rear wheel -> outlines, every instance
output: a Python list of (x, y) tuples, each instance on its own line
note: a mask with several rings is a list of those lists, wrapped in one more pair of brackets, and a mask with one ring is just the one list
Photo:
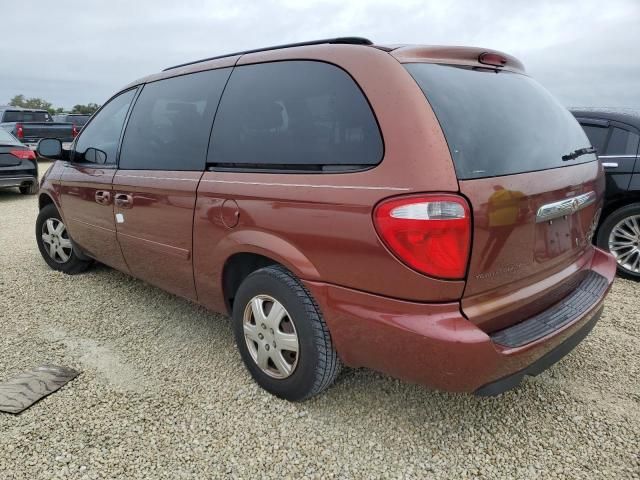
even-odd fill
[(51, 268), (69, 274), (74, 274), (79, 273), (85, 270), (91, 265), (92, 261), (80, 259), (74, 250), (73, 243), (57, 209), (54, 204), (49, 204), (40, 210), (39, 214), (36, 221), (36, 238), (38, 247), (43, 258)]
[(640, 280), (640, 203), (636, 203), (619, 208), (611, 213), (602, 224), (599, 231), (597, 242), (598, 246), (612, 253), (616, 259), (618, 272), (624, 277)]
[(317, 305), (307, 290), (289, 271), (279, 266), (270, 266), (256, 271), (248, 276), (239, 287), (233, 306), (233, 323), (236, 342), (244, 363), (257, 383), (272, 394), (291, 401), (301, 401), (320, 393), (331, 385), (339, 373), (341, 365), (331, 340), (329, 332)]
[(20, 186), (19, 189), (20, 193), (24, 195), (33, 195), (37, 194), (39, 190), (39, 186), (37, 182), (34, 182), (26, 186)]

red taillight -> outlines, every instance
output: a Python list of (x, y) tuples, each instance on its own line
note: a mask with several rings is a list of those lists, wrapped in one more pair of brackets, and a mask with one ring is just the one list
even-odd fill
[(462, 197), (448, 194), (439, 195), (423, 195), (394, 198), (381, 203), (374, 209), (374, 222), (378, 233), (386, 245), (399, 259), (412, 268), (420, 272), (431, 276), (448, 279), (464, 279), (469, 254), (471, 238), (471, 214), (467, 203)]
[(15, 127), (16, 129), (16, 137), (19, 139), (23, 139), (24, 137), (24, 130), (22, 124), (18, 123), (17, 122)]
[(35, 152), (31, 150), (26, 149), (24, 150), (11, 150), (9, 153), (14, 156), (20, 159), (25, 160), (35, 160), (36, 158)]
[(79, 130), (75, 124), (73, 125), (72, 126), (72, 137), (74, 138), (79, 134)]
[(478, 61), (481, 63), (495, 66), (502, 67), (507, 64), (507, 59), (500, 55), (493, 53), (485, 52), (478, 56)]

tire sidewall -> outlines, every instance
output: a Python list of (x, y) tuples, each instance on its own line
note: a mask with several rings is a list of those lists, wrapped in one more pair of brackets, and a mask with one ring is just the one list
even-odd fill
[[(294, 401), (304, 398), (314, 386), (318, 361), (318, 354), (314, 338), (314, 329), (308, 317), (308, 313), (303, 302), (291, 288), (279, 278), (262, 270), (253, 273), (243, 282), (238, 291), (234, 301), (233, 312), (233, 329), (237, 345), (244, 362), (252, 376), (261, 387), (277, 396)], [(295, 326), (298, 337), (299, 347), (297, 366), (293, 374), (285, 379), (278, 379), (270, 377), (261, 370), (250, 355), (244, 335), (243, 326), (243, 317), (246, 306), (253, 297), (261, 294), (268, 295), (279, 301), (286, 309)]]
[[(609, 237), (614, 227), (622, 220), (627, 217), (634, 215), (640, 215), (640, 203), (634, 203), (617, 209), (608, 215), (602, 223), (597, 236), (597, 246), (605, 251), (609, 252)], [(620, 275), (631, 279), (640, 280), (640, 273), (631, 272), (617, 264), (617, 270)]]

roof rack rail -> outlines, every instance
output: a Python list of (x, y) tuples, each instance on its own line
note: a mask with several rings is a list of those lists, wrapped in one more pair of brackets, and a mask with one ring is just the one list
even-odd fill
[(217, 59), (234, 56), (260, 52), (274, 50), (296, 47), (323, 44), (342, 44), (365, 45), (373, 45), (372, 41), (366, 38), (360, 37), (335, 37), (337, 38), (332, 38), (286, 44), (242, 51), (216, 56), (189, 62), (166, 68), (162, 71), (166, 71), (190, 65)]

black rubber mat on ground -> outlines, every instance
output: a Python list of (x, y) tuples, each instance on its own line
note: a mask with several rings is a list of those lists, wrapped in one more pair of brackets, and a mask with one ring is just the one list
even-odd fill
[(80, 372), (70, 368), (52, 365), (44, 365), (18, 375), (0, 384), (0, 412), (16, 414), (20, 413), (34, 404), (38, 401), (54, 392), (79, 375)]
[(522, 322), (491, 334), (491, 339), (496, 343), (509, 347), (518, 347), (539, 339), (551, 333), (577, 318), (593, 307), (607, 289), (608, 283), (604, 277), (595, 272), (591, 271), (574, 291), (561, 301), (555, 305), (541, 313)]

